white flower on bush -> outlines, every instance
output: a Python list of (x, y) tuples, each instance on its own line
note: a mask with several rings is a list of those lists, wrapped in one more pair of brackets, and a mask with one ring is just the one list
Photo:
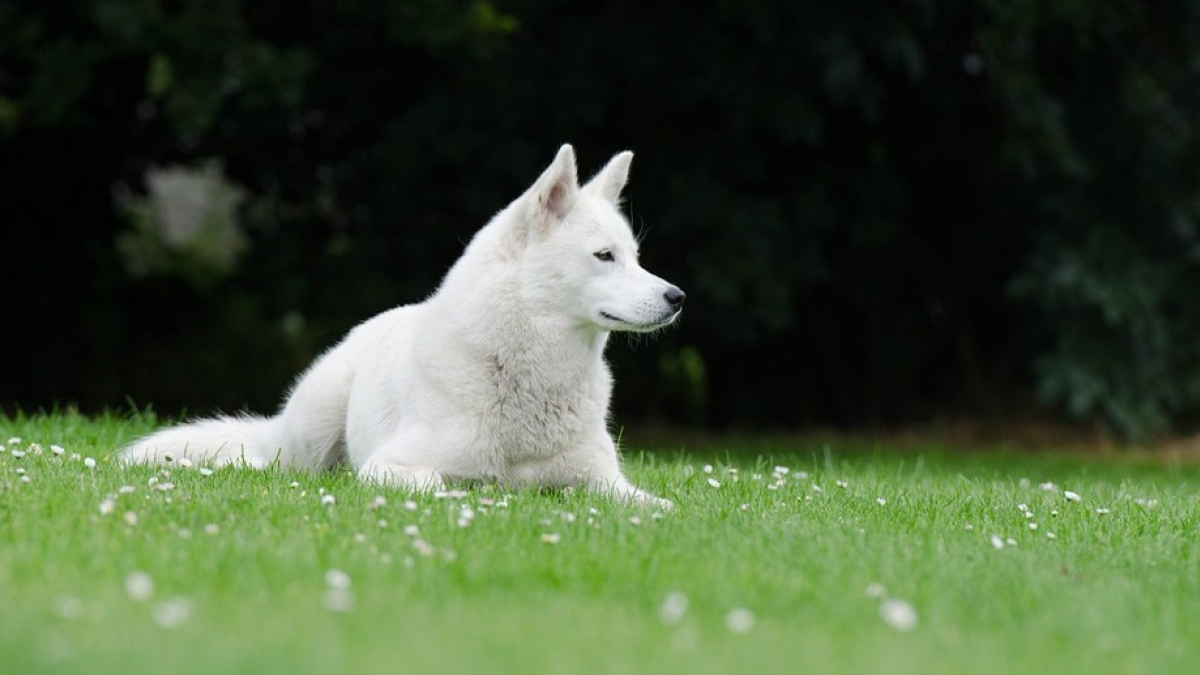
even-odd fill
[(137, 195), (125, 185), (116, 187), (114, 199), (119, 210), (132, 225), (131, 230), (120, 234), (116, 243), (128, 271), (135, 276), (178, 271), (224, 274), (230, 272), (247, 244), (239, 223), (239, 210), (247, 195), (244, 189), (228, 180), (219, 163), (210, 161), (197, 168), (175, 166), (147, 168), (144, 179), (147, 194)]

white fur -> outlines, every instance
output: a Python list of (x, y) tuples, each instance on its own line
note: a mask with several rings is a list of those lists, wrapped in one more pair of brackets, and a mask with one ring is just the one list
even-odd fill
[(627, 179), (632, 152), (618, 153), (587, 185), (579, 186), (573, 149), (566, 144), (532, 187), (480, 229), (434, 295), (422, 303), (395, 308), (365, 321), (313, 363), (295, 383), (281, 411), (273, 417), (244, 416), (209, 419), (159, 431), (125, 448), (122, 457), (133, 462), (168, 461), (180, 458), (263, 467), (277, 460), (283, 465), (317, 469), (348, 461), (362, 477), (411, 489), (438, 489), (449, 479), (495, 480), (508, 485), (581, 486), (629, 499), (670, 505), (632, 486), (623, 475), (607, 423), (612, 378), (602, 355), (610, 330), (647, 332), (673, 323), (683, 302), (682, 291), (639, 267), (637, 242), (619, 210), (619, 197)]

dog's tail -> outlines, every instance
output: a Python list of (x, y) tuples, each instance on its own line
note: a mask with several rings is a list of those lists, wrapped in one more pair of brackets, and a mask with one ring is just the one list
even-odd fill
[(216, 466), (233, 464), (256, 468), (266, 467), (278, 457), (281, 445), (279, 417), (248, 416), (227, 416), (193, 421), (186, 424), (162, 429), (123, 448), (118, 455), (123, 462), (170, 464), (185, 458), (195, 463)]

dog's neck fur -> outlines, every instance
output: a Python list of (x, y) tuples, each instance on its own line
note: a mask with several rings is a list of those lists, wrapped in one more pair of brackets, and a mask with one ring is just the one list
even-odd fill
[(489, 443), (496, 467), (552, 455), (577, 444), (594, 424), (605, 424), (613, 380), (603, 359), (608, 331), (536, 314), (520, 299), (521, 258), (505, 255), (506, 227), (511, 226), (502, 213), (477, 234), (426, 306), (437, 318), (422, 322), (421, 342), (430, 346), (452, 341), (460, 346), (455, 352), (467, 357), (450, 369), (435, 364), (428, 375), (441, 383), (441, 387), (488, 419), (493, 432)]
[[(598, 327), (582, 325), (550, 315), (540, 316), (524, 303), (519, 292), (522, 251), (525, 245), (521, 204), (519, 199), (502, 211), (476, 234), (431, 301), (447, 320), (437, 323), (450, 333), (440, 337), (465, 342), (481, 360), (489, 365), (498, 363), (510, 376), (532, 378), (531, 383), (542, 381), (555, 390), (573, 383), (578, 387), (601, 363), (609, 332)], [(438, 302), (442, 297), (469, 300), (459, 306), (441, 306)]]
[(580, 187), (572, 148), (563, 145), (552, 164), (523, 195), (512, 202), (477, 233), (426, 308), (438, 315), (436, 320), (422, 322), (422, 326), (437, 326), (419, 340), (458, 342), (461, 354), (468, 357), (452, 372), (431, 374), (451, 392), (472, 392), (482, 413), (498, 417), (497, 424), (511, 436), (499, 445), (510, 448), (542, 447), (550, 452), (570, 445), (596, 424), (605, 424), (613, 380), (603, 357), (609, 331), (587, 320), (560, 313), (561, 307), (538, 307), (541, 299), (523, 294), (523, 266), (535, 263), (531, 252), (558, 228), (571, 226), (571, 213), (597, 199), (615, 206), (627, 177), (631, 153), (618, 153), (587, 186)]

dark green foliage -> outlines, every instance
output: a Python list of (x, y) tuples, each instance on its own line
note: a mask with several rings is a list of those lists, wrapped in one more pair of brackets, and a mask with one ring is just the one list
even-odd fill
[[(632, 350), (613, 345), (621, 419), (656, 418), (696, 425), (890, 422), (941, 413), (1027, 413), (1022, 392), (1036, 390), (1074, 416), (1105, 418), (1121, 431), (1144, 435), (1190, 422), (1200, 400), (1199, 241), (1200, 20), (1193, 2), (1050, 3), (1014, 1), (603, 3), (581, 7), (548, 2), (117, 0), (45, 2), (10, 0), (0, 5), (0, 157), (11, 173), (4, 186), (11, 314), (2, 331), (0, 406), (155, 404), (162, 411), (273, 407), (290, 378), (359, 319), (426, 296), (475, 230), (528, 184), (564, 140), (576, 144), (586, 175), (620, 148), (638, 151), (628, 199), (631, 222), (646, 233), (645, 263), (689, 291), (689, 309), (680, 327)], [(221, 176), (217, 191), (240, 206), (235, 221), (206, 219), (206, 233), (241, 246), (231, 258), (196, 258), (206, 247), (147, 240), (148, 170), (177, 166)]]
[[(1028, 27), (1030, 46), (997, 50), (1018, 67), (1042, 74), (1008, 86), (1007, 91), (1025, 113), (1017, 120), (1043, 138), (1041, 145), (1030, 144), (1015, 156), (1028, 193), (1028, 216), (1035, 225), (1036, 243), (1012, 285), (1015, 295), (1040, 309), (1038, 320), (1051, 345), (1036, 355), (1035, 368), (1041, 394), (1078, 416), (1102, 416), (1120, 431), (1141, 438), (1195, 420), (1200, 401), (1200, 303), (1200, 231), (1200, 127), (1200, 52), (1194, 39), (1200, 34), (1200, 7), (1193, 3), (1133, 4), (1127, 6), (1107, 4), (1069, 12), (1033, 4), (1004, 18), (1006, 23)], [(1053, 57), (1054, 70), (1038, 66)]]

